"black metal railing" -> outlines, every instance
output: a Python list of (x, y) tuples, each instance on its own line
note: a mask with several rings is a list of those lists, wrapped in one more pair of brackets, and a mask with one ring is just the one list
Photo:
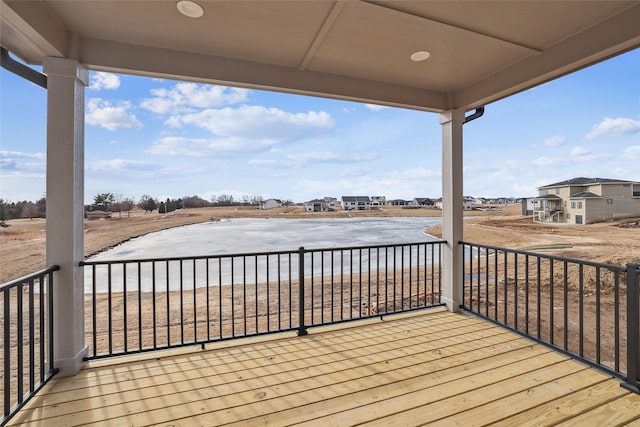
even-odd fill
[(640, 274), (637, 264), (629, 264), (625, 267), (472, 243), (462, 242), (464, 258), (464, 298), (463, 307), (468, 310), (553, 347), (571, 356), (603, 369), (624, 380), (629, 388), (637, 390), (640, 361), (638, 357), (639, 324), (638, 315), (638, 278)]
[(59, 266), (53, 266), (46, 269), (7, 283), (0, 286), (1, 301), (0, 326), (3, 337), (3, 350), (0, 357), (3, 371), (2, 381), (3, 413), (0, 425), (4, 425), (56, 372), (53, 363), (53, 328), (52, 305), (53, 272), (59, 270)]
[(88, 261), (83, 263), (85, 269), (86, 325), (89, 359), (204, 343), (242, 337), (294, 330), (302, 335), (310, 327), (402, 312), (440, 305), (440, 264), (442, 241), (416, 243), (323, 249), (263, 252), (194, 257), (116, 261)]

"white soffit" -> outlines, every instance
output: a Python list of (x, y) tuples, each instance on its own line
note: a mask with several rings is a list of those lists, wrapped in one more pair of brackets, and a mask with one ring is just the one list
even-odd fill
[[(470, 109), (501, 98), (640, 46), (640, 1), (514, 1), (510, 2), (484, 1), (195, 1), (204, 8), (204, 16), (195, 20), (178, 13), (175, 1), (30, 1), (0, 0), (2, 46), (29, 62), (41, 63), (44, 56), (65, 56), (79, 60), (89, 68), (110, 71), (267, 89), (378, 103), (432, 111), (460, 108)], [(427, 61), (415, 62), (408, 59), (413, 52), (423, 50), (431, 54)]]

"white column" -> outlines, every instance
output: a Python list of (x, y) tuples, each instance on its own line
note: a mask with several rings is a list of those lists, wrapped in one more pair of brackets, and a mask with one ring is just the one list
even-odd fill
[(463, 293), (462, 250), (459, 243), (463, 238), (463, 146), (462, 127), (464, 120), (464, 111), (452, 110), (440, 114), (440, 122), (442, 126), (442, 175), (443, 187), (442, 191), (443, 201), (443, 239), (447, 241), (443, 250), (441, 284), (442, 282), (442, 300), (450, 311), (455, 312), (462, 304)]
[(60, 271), (55, 274), (53, 291), (54, 307), (54, 364), (62, 376), (75, 375), (81, 368), (87, 351), (84, 334), (84, 275), (79, 263), (83, 260), (84, 182), (84, 90), (88, 82), (88, 71), (76, 61), (62, 58), (46, 57), (43, 64), (43, 71), (48, 76), (47, 101), (47, 230), (46, 249), (47, 265), (60, 265)]

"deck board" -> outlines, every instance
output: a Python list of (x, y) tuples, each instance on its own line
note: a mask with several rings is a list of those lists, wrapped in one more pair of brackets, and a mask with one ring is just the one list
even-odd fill
[(405, 426), (432, 423), (468, 425), (545, 425), (559, 422), (583, 426), (585, 421), (614, 419), (622, 423), (640, 419), (640, 396), (630, 393), (608, 376), (518, 335), (470, 315), (434, 310), (418, 314), (357, 322), (343, 326), (311, 329), (309, 335), (302, 337), (284, 334), (209, 345), (206, 350), (167, 352), (93, 362), (75, 377), (53, 379), (8, 425), (166, 425), (349, 425), (360, 424)]

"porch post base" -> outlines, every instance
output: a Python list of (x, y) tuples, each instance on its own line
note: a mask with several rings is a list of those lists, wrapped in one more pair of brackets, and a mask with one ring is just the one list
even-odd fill
[(84, 346), (73, 358), (58, 359), (54, 361), (54, 366), (58, 371), (57, 376), (64, 377), (68, 376), (72, 376), (78, 373), (84, 366), (86, 362), (84, 359), (88, 353), (88, 346)]
[(460, 304), (456, 301), (452, 299), (444, 297), (441, 297), (441, 302), (443, 302), (446, 306), (448, 310), (449, 311), (453, 313), (460, 311)]
[(637, 385), (632, 385), (626, 382), (623, 382), (619, 385), (621, 385), (621, 387), (632, 392), (636, 394), (640, 394), (640, 387), (636, 386)]

